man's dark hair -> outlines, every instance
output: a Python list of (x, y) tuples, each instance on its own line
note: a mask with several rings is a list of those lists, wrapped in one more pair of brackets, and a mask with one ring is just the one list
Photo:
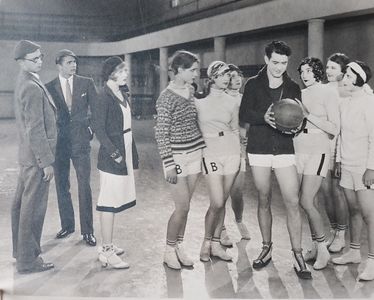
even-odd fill
[(281, 55), (285, 55), (289, 57), (290, 56), (292, 52), (291, 49), (285, 42), (281, 41), (272, 41), (271, 43), (267, 44), (265, 48), (265, 52), (266, 56), (270, 59), (273, 52)]

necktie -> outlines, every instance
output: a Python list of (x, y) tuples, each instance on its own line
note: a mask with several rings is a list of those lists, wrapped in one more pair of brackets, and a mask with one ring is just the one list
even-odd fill
[(65, 100), (68, 107), (69, 111), (71, 111), (72, 99), (72, 95), (71, 88), (69, 82), (69, 80), (66, 80), (66, 85)]

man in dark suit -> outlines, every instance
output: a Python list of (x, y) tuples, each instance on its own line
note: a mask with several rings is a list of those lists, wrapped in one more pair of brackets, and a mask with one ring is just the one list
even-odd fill
[(93, 80), (90, 78), (76, 75), (77, 63), (77, 57), (71, 50), (64, 49), (59, 51), (56, 56), (56, 63), (59, 73), (58, 77), (46, 85), (56, 104), (57, 110), (57, 123), (58, 133), (56, 155), (56, 161), (54, 165), (56, 187), (61, 224), (61, 230), (57, 233), (56, 238), (62, 238), (66, 237), (75, 231), (75, 222), (74, 213), (70, 191), (70, 182), (69, 178), (70, 170), (70, 159), (75, 169), (77, 177), (81, 234), (88, 245), (92, 246), (96, 246), (96, 240), (93, 234), (92, 197), (90, 182), (90, 173), (91, 169), (90, 160), (90, 142), (93, 134), (90, 127), (89, 111), (97, 97), (97, 92)]
[(15, 87), (15, 112), (19, 135), (19, 158), (20, 170), (15, 197), (12, 206), (11, 216), (12, 224), (13, 256), (16, 260), (16, 267), (19, 273), (29, 273), (45, 271), (54, 267), (53, 263), (44, 263), (40, 255), (41, 251), (40, 242), (47, 205), (49, 187), (49, 183), (53, 176), (53, 164), (55, 160), (55, 151), (57, 135), (55, 112), (55, 106), (52, 99), (47, 90), (40, 80), (38, 74), (42, 66), (43, 54), (41, 54), (40, 46), (30, 41), (22, 40), (15, 46), (14, 57), (21, 69)]

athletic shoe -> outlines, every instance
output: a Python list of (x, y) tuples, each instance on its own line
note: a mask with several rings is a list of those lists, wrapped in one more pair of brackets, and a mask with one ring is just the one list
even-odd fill
[(359, 275), (358, 279), (360, 280), (369, 281), (374, 280), (374, 259), (367, 259), (365, 268), (363, 272)]
[(232, 247), (233, 245), (233, 244), (230, 238), (227, 233), (226, 229), (224, 229), (221, 231), (220, 240), (220, 244), (226, 247)]
[(318, 242), (314, 241), (312, 243), (311, 249), (307, 250), (304, 255), (304, 260), (307, 262), (311, 261), (315, 261), (317, 256), (317, 243)]
[(310, 279), (312, 278), (310, 270), (307, 267), (305, 263), (305, 261), (303, 257), (302, 252), (294, 252), (293, 250), (293, 261), (294, 269), (298, 277), (302, 279)]
[(204, 239), (204, 240), (201, 247), (200, 255), (200, 259), (202, 262), (206, 262), (210, 261), (211, 247), (211, 241), (209, 240)]
[(194, 263), (193, 263), (192, 259), (190, 259), (186, 253), (182, 243), (177, 243), (175, 250), (177, 255), (177, 257), (181, 265), (189, 267), (192, 267)]
[(319, 270), (323, 269), (327, 266), (328, 262), (330, 259), (330, 254), (327, 248), (327, 246), (325, 242), (319, 242), (317, 246), (317, 257), (313, 267), (315, 270)]
[(249, 240), (251, 239), (250, 234), (246, 226), (243, 222), (236, 222), (236, 224), (240, 233), (242, 237), (242, 239)]
[(337, 229), (333, 228), (330, 228), (330, 235), (327, 241), (326, 240), (327, 246), (328, 247), (332, 244), (334, 240), (336, 235)]
[(164, 256), (164, 262), (169, 268), (178, 270), (181, 269), (181, 266), (178, 260), (176, 252), (176, 248), (172, 246), (168, 245), (166, 245)]
[(329, 247), (329, 251), (333, 253), (337, 253), (341, 251), (345, 246), (345, 230), (340, 230), (336, 233), (334, 241), (332, 243)]
[(361, 261), (360, 249), (348, 249), (350, 250), (339, 257), (333, 258), (332, 261), (334, 264), (343, 265), (353, 263), (360, 263)]
[(220, 243), (218, 242), (211, 242), (211, 255), (219, 258), (222, 260), (227, 261), (231, 261), (232, 259), (232, 257), (228, 254), (226, 252), (222, 247)]
[(271, 261), (272, 257), (272, 242), (269, 243), (271, 244), (264, 244), (262, 248), (262, 250), (258, 258), (253, 261), (253, 268), (255, 269), (259, 269), (265, 267)]

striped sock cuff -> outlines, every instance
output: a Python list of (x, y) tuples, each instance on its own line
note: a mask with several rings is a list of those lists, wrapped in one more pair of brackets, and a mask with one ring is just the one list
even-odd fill
[(204, 237), (204, 240), (209, 241), (213, 240), (212, 239), (212, 237)]
[(315, 240), (319, 243), (320, 243), (325, 241), (325, 235), (323, 235), (317, 238), (316, 236)]
[(359, 250), (360, 248), (360, 243), (350, 243), (350, 248), (352, 249)]
[(166, 242), (167, 245), (175, 247), (177, 243), (176, 239), (175, 241), (171, 241), (167, 239)]
[(213, 242), (218, 242), (219, 243), (220, 242), (220, 238), (214, 237), (210, 240)]
[(316, 236), (313, 232), (311, 235), (312, 242), (313, 241), (315, 241), (316, 240)]
[(368, 259), (374, 259), (374, 253), (368, 253)]
[(338, 227), (338, 223), (330, 223), (330, 227), (333, 229), (336, 229)]
[(347, 225), (343, 224), (338, 224), (337, 227), (338, 232), (339, 231), (343, 231), (347, 229), (349, 227)]
[(177, 238), (177, 242), (179, 243), (183, 242), (184, 238), (184, 236), (180, 235), (178, 235)]

